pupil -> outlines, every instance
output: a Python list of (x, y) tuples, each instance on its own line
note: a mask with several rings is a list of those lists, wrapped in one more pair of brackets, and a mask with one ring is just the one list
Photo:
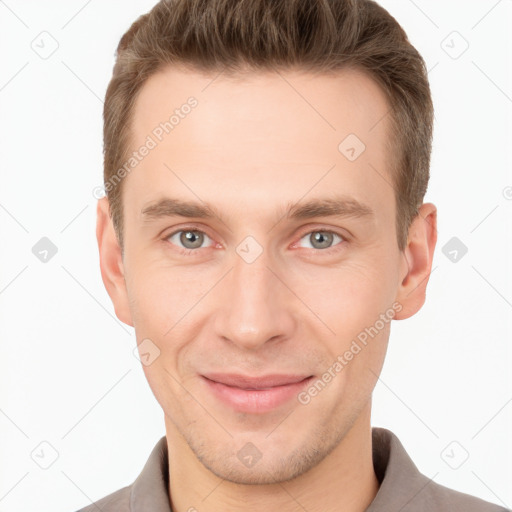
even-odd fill
[(329, 247), (329, 246), (332, 241), (332, 234), (327, 233), (323, 232), (316, 232), (314, 235), (315, 244), (314, 242), (314, 247), (316, 242), (319, 242), (320, 247), (316, 247), (319, 248), (324, 248)]
[(200, 247), (202, 242), (201, 237), (200, 237), (198, 232), (192, 231), (187, 231), (183, 233), (182, 234), (181, 236), (182, 240), (181, 241), (185, 247), (187, 247), (187, 243), (191, 243), (192, 247), (188, 246), (188, 248), (195, 248)]

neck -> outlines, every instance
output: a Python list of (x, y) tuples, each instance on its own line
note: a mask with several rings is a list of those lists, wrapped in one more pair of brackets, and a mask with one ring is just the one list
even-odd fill
[(370, 421), (371, 399), (350, 429), (331, 453), (312, 469), (291, 480), (262, 485), (248, 485), (238, 484), (219, 478), (205, 467), (197, 458), (171, 421), (166, 416), (165, 420), (169, 459), (169, 487), (173, 512), (187, 512), (197, 510), (204, 512), (234, 512), (239, 510), (242, 504), (245, 511), (254, 512), (263, 510), (285, 512), (296, 511), (299, 507), (310, 512), (332, 512), (342, 510), (346, 512), (364, 512), (372, 502), (380, 486), (374, 471), (372, 455), (372, 438)]

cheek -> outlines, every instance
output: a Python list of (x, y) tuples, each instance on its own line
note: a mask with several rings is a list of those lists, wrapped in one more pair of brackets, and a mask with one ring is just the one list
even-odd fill
[(346, 340), (357, 335), (359, 331), (372, 324), (391, 307), (396, 294), (395, 277), (395, 271), (381, 262), (360, 259), (357, 263), (355, 260), (342, 262), (336, 267), (311, 266), (307, 269), (300, 269), (291, 276), (295, 283), (297, 295), (336, 333), (336, 337)]
[(150, 337), (150, 333), (145, 331), (151, 331), (151, 334), (161, 336), (166, 332), (172, 319), (170, 313), (175, 309), (176, 291), (171, 289), (170, 276), (160, 275), (149, 267), (138, 269), (132, 274), (127, 282), (127, 291), (129, 296), (133, 319), (135, 327), (139, 336), (141, 335)]
[[(337, 336), (346, 339), (371, 324), (390, 307), (396, 292), (396, 270), (389, 252), (383, 247), (375, 245), (349, 254), (337, 263), (328, 264), (293, 261), (281, 269), (283, 280), (289, 283), (297, 297), (324, 321)], [(212, 307), (209, 299), (203, 301), (221, 279), (226, 269), (218, 265), (176, 265), (162, 260), (161, 255), (152, 257), (142, 253), (133, 252), (127, 264), (127, 287), (134, 323), (139, 337), (154, 336), (161, 339), (172, 329), (170, 336), (185, 328), (196, 315), (204, 308)], [(214, 293), (221, 293), (222, 284)], [(285, 308), (290, 307), (285, 303), (279, 306)]]
[(183, 267), (166, 265), (159, 262), (146, 261), (136, 267), (130, 267), (131, 271), (127, 280), (127, 288), (135, 324), (141, 326), (150, 322), (146, 327), (158, 332), (161, 337), (192, 309), (207, 291), (211, 278), (203, 272), (192, 271)]

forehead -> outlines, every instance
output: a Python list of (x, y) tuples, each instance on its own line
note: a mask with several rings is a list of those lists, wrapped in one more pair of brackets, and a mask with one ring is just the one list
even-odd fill
[(328, 75), (291, 71), (246, 72), (233, 76), (167, 67), (150, 77), (142, 88), (135, 102), (131, 128), (131, 148), (136, 151), (144, 145), (151, 146), (127, 177), (125, 186), (126, 204), (134, 205), (139, 213), (144, 205), (166, 192), (185, 199), (208, 194), (208, 199), (227, 201), (233, 207), (237, 204), (247, 212), (252, 208), (261, 209), (262, 202), (289, 203), (307, 195), (327, 194), (335, 189), (365, 202), (388, 204), (395, 199), (388, 172), (388, 106), (384, 93), (376, 83), (362, 72), (349, 69)]
[[(143, 86), (135, 101), (132, 128), (133, 140), (140, 139), (176, 113), (179, 118), (172, 121), (175, 129), (180, 124), (193, 124), (194, 132), (201, 136), (201, 146), (208, 142), (204, 132), (213, 128), (221, 136), (226, 133), (235, 132), (240, 128), (249, 129), (247, 122), (252, 124), (253, 132), (259, 131), (262, 136), (268, 134), (279, 135), (277, 142), (292, 140), (294, 135), (299, 134), (313, 142), (326, 136), (335, 141), (350, 129), (364, 141), (370, 142), (383, 131), (387, 129), (385, 117), (389, 109), (385, 94), (377, 83), (362, 71), (351, 69), (342, 70), (328, 74), (314, 74), (299, 70), (277, 71), (246, 71), (231, 75), (215, 72), (208, 73), (181, 67), (166, 67), (152, 75)], [(193, 109), (192, 121), (181, 123), (188, 115), (188, 108), (183, 108), (193, 100), (198, 104)], [(293, 123), (299, 119), (308, 123), (295, 128)], [(184, 130), (173, 129), (175, 139)], [(198, 130), (200, 124), (209, 121), (202, 132)], [(210, 138), (215, 139), (213, 131)]]

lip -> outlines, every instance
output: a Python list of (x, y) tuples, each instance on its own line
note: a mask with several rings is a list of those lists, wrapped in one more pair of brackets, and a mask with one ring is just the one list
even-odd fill
[(221, 401), (236, 411), (256, 414), (268, 412), (290, 401), (309, 383), (313, 376), (295, 375), (279, 375), (275, 374), (257, 377), (250, 377), (242, 375), (228, 374), (209, 374), (201, 376), (211, 393)]

